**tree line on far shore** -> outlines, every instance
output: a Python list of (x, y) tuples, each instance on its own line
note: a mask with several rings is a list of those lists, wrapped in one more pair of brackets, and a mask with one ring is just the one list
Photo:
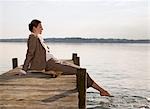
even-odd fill
[[(46, 43), (47, 42), (51, 42), (58, 43), (56, 42), (63, 43), (150, 43), (150, 39), (140, 39), (134, 40), (136, 39), (132, 40), (134, 39), (115, 39), (111, 38), (107, 39), (101, 38), (100, 39), (96, 38), (82, 38), (78, 37), (80, 38), (76, 37), (78, 38), (46, 38), (44, 39)], [(22, 39), (17, 38), (15, 39), (0, 39), (0, 42), (26, 42), (27, 40), (26, 38)]]

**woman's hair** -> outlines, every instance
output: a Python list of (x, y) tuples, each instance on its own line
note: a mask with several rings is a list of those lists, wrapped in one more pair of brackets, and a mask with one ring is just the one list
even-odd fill
[(32, 33), (33, 31), (33, 27), (37, 27), (39, 23), (40, 23), (42, 22), (36, 19), (34, 19), (34, 21), (33, 19), (29, 25), (29, 29)]

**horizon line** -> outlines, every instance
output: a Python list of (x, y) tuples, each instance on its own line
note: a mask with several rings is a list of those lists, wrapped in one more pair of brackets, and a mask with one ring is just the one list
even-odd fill
[[(145, 38), (141, 39), (137, 39), (123, 38), (98, 38), (94, 37), (96, 38), (92, 38), (86, 37), (88, 38), (80, 37), (52, 37), (46, 38), (48, 37), (43, 37), (43, 39), (107, 39), (105, 40), (109, 39), (122, 40), (150, 40), (150, 38), (145, 39)], [(14, 39), (12, 40), (17, 39), (29, 39), (27, 38), (16, 38), (18, 37), (14, 38), (13, 37), (11, 38), (0, 38), (0, 40), (7, 40), (7, 39), (9, 40)]]

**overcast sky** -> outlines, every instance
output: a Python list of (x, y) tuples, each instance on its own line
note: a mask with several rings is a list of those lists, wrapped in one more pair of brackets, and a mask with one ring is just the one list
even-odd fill
[(0, 38), (27, 38), (30, 33), (28, 29), (28, 25), (32, 19), (38, 19), (42, 21), (43, 29), (44, 27), (43, 36), (44, 38), (49, 37), (74, 37), (95, 38), (111, 38), (142, 39), (150, 39), (150, 31), (148, 27), (150, 23), (150, 10), (149, 6), (150, 6), (149, 0), (56, 0), (0, 0)]

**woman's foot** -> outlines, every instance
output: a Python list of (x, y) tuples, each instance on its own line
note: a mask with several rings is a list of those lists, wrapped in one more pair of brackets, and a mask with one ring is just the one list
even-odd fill
[(99, 91), (101, 96), (111, 96), (108, 92), (101, 87), (93, 81), (92, 87), (97, 90)]
[(103, 96), (111, 96), (106, 90), (102, 90), (101, 92), (100, 90), (100, 95)]

